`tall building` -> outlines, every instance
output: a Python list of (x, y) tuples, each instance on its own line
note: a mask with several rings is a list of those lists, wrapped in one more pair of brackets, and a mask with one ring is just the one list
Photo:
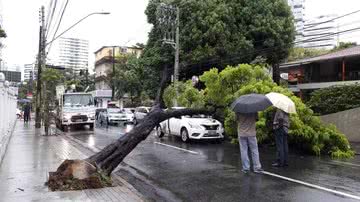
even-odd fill
[[(97, 101), (98, 107), (107, 107), (107, 102), (111, 100), (112, 96), (112, 90), (106, 78), (107, 74), (112, 70), (113, 65), (117, 63), (116, 57), (120, 55), (127, 54), (131, 54), (135, 56), (139, 58), (143, 50), (144, 49), (136, 47), (116, 46), (104, 46), (95, 52), (95, 87), (94, 96)], [(114, 58), (115, 55), (115, 60)]]
[[(294, 18), (295, 27), (296, 31), (296, 37), (295, 41), (302, 41), (303, 39), (303, 33), (305, 21), (305, 0), (288, 0), (288, 4), (291, 8)], [(300, 46), (301, 44), (297, 45), (295, 46)]]
[(28, 81), (32, 79), (32, 80), (36, 79), (35, 65), (33, 64), (25, 64), (23, 70), (24, 68), (24, 81)]
[(322, 15), (306, 21), (304, 25), (304, 31), (303, 36), (305, 41), (308, 41), (302, 45), (303, 47), (308, 48), (324, 48), (329, 49), (334, 48), (337, 44), (337, 36), (336, 34), (338, 27), (336, 23), (333, 19), (337, 17), (337, 15)]
[(75, 38), (70, 38), (60, 37), (57, 42), (56, 40), (54, 43), (53, 50), (51, 50), (52, 54), (50, 55), (50, 59), (53, 64), (57, 66), (61, 66), (67, 69), (70, 68), (78, 72), (82, 70), (88, 69), (89, 46), (89, 42), (86, 40)]

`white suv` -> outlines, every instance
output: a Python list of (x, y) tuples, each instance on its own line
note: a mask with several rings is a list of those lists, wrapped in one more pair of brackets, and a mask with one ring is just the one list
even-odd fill
[(223, 133), (224, 133), (224, 129), (221, 123), (214, 119), (209, 116), (203, 115), (194, 115), (192, 116), (184, 116), (175, 118), (171, 118), (160, 123), (160, 124), (156, 129), (156, 135), (161, 138), (165, 133), (173, 135), (180, 136), (183, 142), (187, 142), (191, 139), (214, 139), (221, 140), (224, 138)]

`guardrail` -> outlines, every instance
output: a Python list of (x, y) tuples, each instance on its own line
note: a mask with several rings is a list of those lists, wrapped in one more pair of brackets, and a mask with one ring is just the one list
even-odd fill
[[(0, 140), (2, 140), (4, 136), (6, 136), (11, 132), (13, 127), (16, 120), (16, 111), (17, 101), (16, 94), (15, 90), (10, 87), (5, 83), (7, 82), (0, 81)], [(0, 147), (3, 147), (2, 141)]]

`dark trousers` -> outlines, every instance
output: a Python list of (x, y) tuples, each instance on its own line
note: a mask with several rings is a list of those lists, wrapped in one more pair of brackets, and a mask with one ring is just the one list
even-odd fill
[(280, 165), (283, 166), (288, 164), (288, 135), (286, 131), (282, 128), (280, 128), (275, 130), (275, 137), (277, 152), (277, 160)]
[(28, 122), (30, 118), (30, 113), (24, 113), (24, 122)]

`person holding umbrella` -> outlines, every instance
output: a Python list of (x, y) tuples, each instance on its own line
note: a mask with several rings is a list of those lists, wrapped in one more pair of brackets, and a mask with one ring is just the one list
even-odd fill
[(253, 171), (260, 174), (263, 170), (260, 161), (257, 142), (256, 135), (256, 126), (257, 112), (265, 109), (271, 105), (270, 100), (266, 96), (257, 94), (249, 94), (239, 97), (231, 106), (232, 110), (236, 113), (237, 127), (238, 136), (239, 144), (241, 155), (242, 166), (242, 170), (245, 174), (250, 171), (250, 163), (248, 153), (248, 149), (250, 148), (253, 165)]
[(274, 132), (277, 151), (276, 157), (276, 161), (271, 166), (277, 167), (281, 167), (288, 166), (288, 132), (290, 125), (289, 113), (296, 113), (295, 105), (293, 101), (285, 95), (277, 93), (270, 93), (266, 95), (269, 99), (272, 102), (273, 106), (277, 108), (274, 118), (273, 123), (273, 128)]

